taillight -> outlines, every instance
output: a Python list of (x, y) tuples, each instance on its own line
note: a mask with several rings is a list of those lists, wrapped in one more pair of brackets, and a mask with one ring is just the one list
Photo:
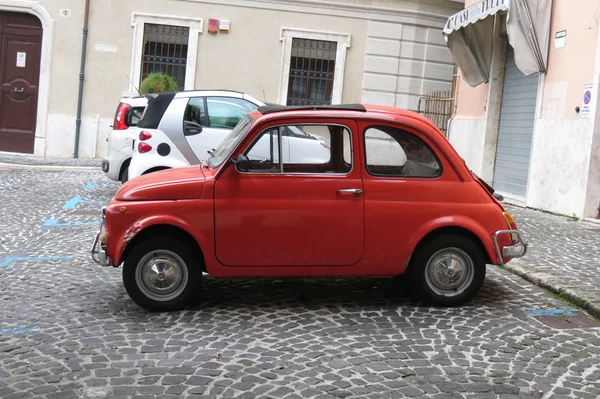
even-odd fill
[[(503, 215), (508, 225), (510, 230), (517, 230), (517, 227), (515, 222), (514, 219), (511, 214), (507, 212), (503, 212)], [(511, 234), (511, 237), (513, 241), (514, 242), (519, 239), (517, 234)]]
[(113, 125), (113, 129), (116, 130), (124, 130), (128, 129), (128, 127), (126, 123), (127, 113), (128, 111), (131, 107), (131, 105), (124, 103), (120, 103), (116, 113), (115, 118)]
[(138, 145), (138, 152), (140, 153), (144, 153), (148, 152), (152, 150), (152, 146), (146, 143), (142, 142), (141, 141)]
[(152, 136), (149, 132), (143, 131), (139, 133), (139, 139), (140, 141), (144, 141), (149, 139), (153, 137)]

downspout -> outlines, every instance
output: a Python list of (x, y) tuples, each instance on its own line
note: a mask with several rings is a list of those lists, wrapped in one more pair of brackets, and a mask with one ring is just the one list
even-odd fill
[(84, 21), (81, 60), (79, 79), (79, 88), (77, 110), (75, 140), (73, 156), (74, 158), (78, 158), (81, 127), (81, 120), (82, 106), (85, 69), (86, 53), (88, 33), (89, 5), (90, 0), (85, 0)]

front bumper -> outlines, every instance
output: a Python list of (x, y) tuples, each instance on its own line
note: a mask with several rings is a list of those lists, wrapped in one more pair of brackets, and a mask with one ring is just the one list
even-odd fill
[(102, 220), (98, 231), (95, 236), (90, 253), (92, 258), (94, 262), (102, 266), (109, 266), (109, 259), (106, 251), (106, 247), (107, 243), (106, 239), (105, 222), (106, 208), (105, 205), (102, 209)]
[[(523, 257), (527, 252), (529, 244), (525, 242), (520, 231), (516, 230), (503, 230), (497, 231), (494, 235), (494, 244), (500, 267), (505, 265), (504, 258), (516, 258)], [(503, 235), (510, 235), (511, 237), (516, 236), (516, 239), (513, 239), (513, 245), (500, 247), (498, 242), (498, 238)]]

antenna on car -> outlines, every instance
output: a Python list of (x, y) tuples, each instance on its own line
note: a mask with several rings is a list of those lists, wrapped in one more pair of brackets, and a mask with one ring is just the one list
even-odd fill
[(264, 88), (261, 90), (263, 91), (263, 95), (265, 103), (267, 103), (266, 93), (265, 92)]
[(141, 96), (141, 94), (138, 89), (135, 85), (131, 80), (127, 74), (125, 74), (125, 75), (138, 94), (139, 95)]

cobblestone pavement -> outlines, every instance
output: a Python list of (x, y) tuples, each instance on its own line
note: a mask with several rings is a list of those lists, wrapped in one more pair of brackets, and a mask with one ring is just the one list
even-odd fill
[(518, 227), (524, 231), (531, 245), (531, 249), (528, 255), (524, 258), (510, 262), (509, 268), (528, 280), (568, 297), (587, 309), (597, 317), (600, 317), (600, 225), (595, 223), (579, 222), (567, 217), (554, 215), (522, 208), (510, 207), (510, 211), (515, 216)]
[[(435, 398), (596, 398), (600, 396), (600, 328), (554, 330), (534, 317), (545, 309), (566, 309), (567, 305), (515, 275), (491, 266), (481, 295), (466, 307), (447, 309), (425, 307), (404, 296), (389, 281), (365, 280), (205, 281), (204, 300), (184, 312), (146, 313), (128, 298), (120, 280), (120, 269), (101, 268), (93, 263), (87, 254), (96, 225), (100, 203), (108, 201), (118, 186), (106, 180), (101, 171), (52, 172), (26, 169), (0, 170), (0, 362), (0, 398), (55, 398), (118, 397), (163, 398), (197, 397), (290, 398), (308, 397), (329, 398), (389, 398), (412, 397)], [(534, 225), (526, 220), (530, 234)]]

